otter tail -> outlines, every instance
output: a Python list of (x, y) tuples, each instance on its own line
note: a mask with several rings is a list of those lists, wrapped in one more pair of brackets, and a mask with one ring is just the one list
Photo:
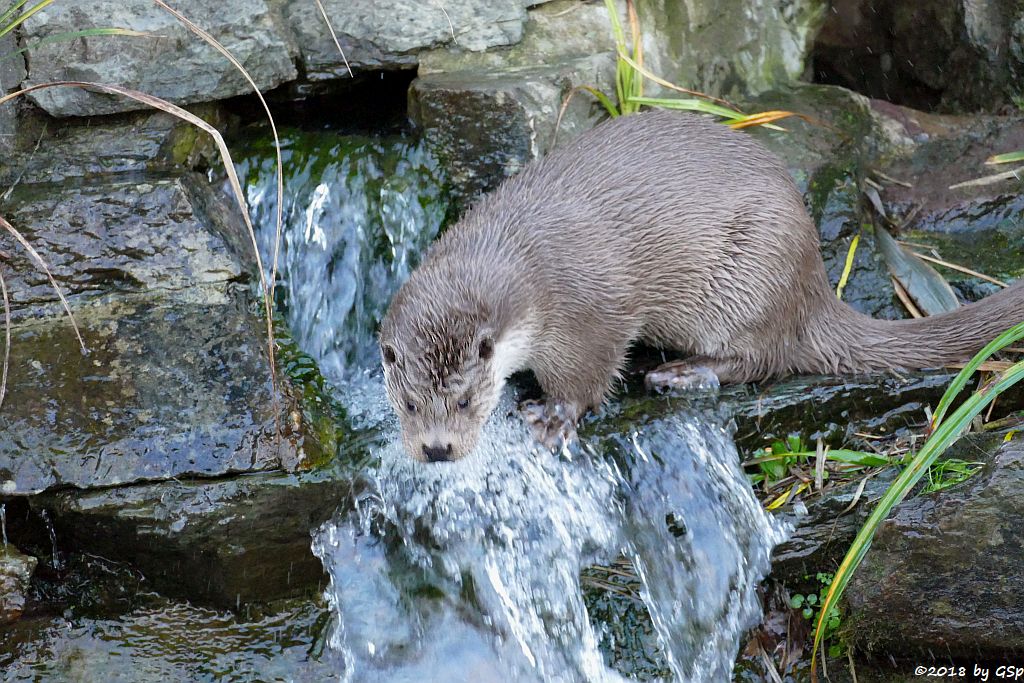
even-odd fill
[[(833, 371), (842, 373), (875, 371), (893, 369), (919, 369), (967, 360), (999, 334), (1024, 320), (1024, 279), (981, 300), (942, 314), (922, 318), (892, 321), (867, 317), (833, 298), (815, 324), (810, 325), (804, 341), (804, 360), (818, 366), (800, 369), (805, 372)], [(795, 365), (802, 365), (801, 360), (794, 357)]]

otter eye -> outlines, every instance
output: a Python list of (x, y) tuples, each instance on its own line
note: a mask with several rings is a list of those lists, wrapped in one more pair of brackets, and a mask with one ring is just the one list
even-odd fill
[(410, 414), (414, 414), (416, 411), (416, 407), (414, 403), (410, 401), (407, 401), (405, 406), (407, 410)]
[(461, 411), (468, 409), (470, 402), (468, 398), (464, 398), (459, 400), (457, 404), (458, 409)]

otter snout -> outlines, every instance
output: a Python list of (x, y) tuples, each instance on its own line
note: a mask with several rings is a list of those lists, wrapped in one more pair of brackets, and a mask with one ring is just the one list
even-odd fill
[(451, 442), (443, 445), (439, 444), (431, 445), (423, 444), (422, 450), (427, 462), (443, 462), (453, 460), (453, 447)]

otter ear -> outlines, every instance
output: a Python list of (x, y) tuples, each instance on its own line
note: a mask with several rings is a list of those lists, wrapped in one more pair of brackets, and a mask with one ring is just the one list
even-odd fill
[(384, 343), (381, 347), (383, 361), (385, 365), (394, 365), (397, 361), (397, 353), (393, 346)]
[(479, 342), (479, 357), (483, 360), (490, 360), (494, 352), (494, 340), (490, 336), (486, 336)]

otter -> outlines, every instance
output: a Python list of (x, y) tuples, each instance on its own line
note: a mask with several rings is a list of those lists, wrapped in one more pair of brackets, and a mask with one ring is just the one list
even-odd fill
[(1024, 290), (1021, 283), (948, 313), (911, 320), (877, 320), (853, 310), (834, 296), (819, 250), (818, 233), (784, 164), (753, 138), (695, 114), (653, 111), (606, 121), (530, 165), (478, 202), (432, 245), (422, 262), (394, 297), (378, 331), (387, 396), (400, 418), (404, 447), (421, 461), (453, 461), (471, 452), (508, 376), (528, 368), (538, 380), (548, 400), (526, 406), (527, 422), (547, 446), (574, 436), (577, 419), (600, 406), (623, 369), (629, 347), (636, 341), (684, 352), (689, 357), (650, 372), (647, 384), (660, 388), (713, 382), (740, 383), (799, 373), (839, 374), (932, 367), (968, 358), (993, 337), (1024, 318)]

